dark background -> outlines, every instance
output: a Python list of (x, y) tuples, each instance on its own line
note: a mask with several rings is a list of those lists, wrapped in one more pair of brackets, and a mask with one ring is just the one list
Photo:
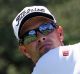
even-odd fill
[(23, 8), (27, 6), (38, 5), (43, 5), (47, 7), (51, 12), (53, 14), (54, 14), (57, 20), (57, 23), (60, 25), (64, 28), (64, 37), (65, 41), (64, 39), (65, 44), (72, 44), (76, 43), (80, 41), (80, 0), (0, 0), (0, 74), (30, 74), (30, 69), (31, 69), (33, 65), (30, 59), (29, 59), (22, 55), (18, 48), (18, 43), (14, 35), (12, 27), (12, 22), (15, 17)]

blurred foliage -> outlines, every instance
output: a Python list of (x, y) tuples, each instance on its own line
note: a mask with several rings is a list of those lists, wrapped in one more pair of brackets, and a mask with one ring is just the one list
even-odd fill
[(53, 12), (57, 20), (57, 23), (62, 26), (63, 26), (64, 32), (64, 40), (65, 44), (72, 44), (80, 41), (80, 34), (79, 36), (80, 28), (80, 24), (79, 26), (80, 20), (80, 0), (0, 0), (0, 74), (30, 74), (30, 72), (31, 70), (34, 65), (31, 60), (27, 58), (20, 53), (18, 49), (18, 43), (13, 33), (12, 24), (12, 22), (15, 17), (24, 7), (34, 5), (42, 5), (47, 6), (50, 10), (52, 14)]

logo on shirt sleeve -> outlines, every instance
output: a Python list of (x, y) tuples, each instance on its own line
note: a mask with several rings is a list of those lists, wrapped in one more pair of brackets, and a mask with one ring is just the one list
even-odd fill
[(69, 56), (69, 51), (67, 50), (62, 52), (63, 54), (63, 56)]

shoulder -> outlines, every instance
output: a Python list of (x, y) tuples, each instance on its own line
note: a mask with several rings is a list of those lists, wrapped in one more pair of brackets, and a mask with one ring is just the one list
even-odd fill
[(80, 42), (78, 43), (77, 43), (73, 45), (72, 46), (73, 52), (73, 56), (75, 61), (78, 62), (80, 58)]

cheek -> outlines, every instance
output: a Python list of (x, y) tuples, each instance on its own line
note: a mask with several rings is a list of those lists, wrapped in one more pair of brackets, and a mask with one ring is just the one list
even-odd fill
[(31, 52), (36, 51), (36, 43), (33, 42), (27, 45), (26, 46), (27, 49)]
[(26, 45), (26, 47), (32, 59), (37, 59), (39, 57), (39, 53), (36, 48), (36, 44), (37, 43), (33, 42), (30, 44)]
[(32, 43), (27, 45), (27, 48), (29, 52), (32, 56), (37, 56), (39, 53), (38, 49), (37, 51), (37, 46), (36, 42), (32, 42)]
[(56, 40), (57, 41), (58, 40), (59, 42), (60, 38), (60, 35), (55, 31), (51, 33), (48, 35), (49, 38), (55, 41)]
[(61, 42), (60, 40), (60, 36), (56, 33), (51, 33), (51, 35), (50, 33), (48, 37), (52, 42), (54, 47), (57, 46), (59, 46)]

